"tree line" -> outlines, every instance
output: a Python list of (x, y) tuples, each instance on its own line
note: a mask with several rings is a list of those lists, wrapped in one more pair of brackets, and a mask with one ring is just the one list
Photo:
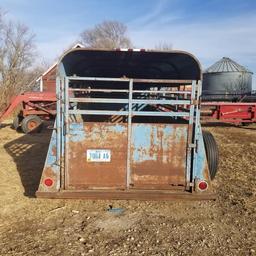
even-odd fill
[[(9, 104), (11, 97), (12, 97), (26, 91), (34, 90), (35, 80), (45, 69), (45, 65), (39, 65), (37, 60), (38, 56), (36, 51), (35, 36), (26, 25), (7, 19), (5, 14), (0, 8), (0, 110), (2, 110)], [(134, 48), (134, 45), (128, 35), (128, 30), (126, 25), (118, 21), (105, 21), (96, 25), (92, 28), (84, 30), (80, 35), (77, 41), (88, 48), (108, 49), (119, 48)], [(172, 49), (172, 45), (167, 43), (160, 43), (154, 48), (160, 50), (168, 50)]]

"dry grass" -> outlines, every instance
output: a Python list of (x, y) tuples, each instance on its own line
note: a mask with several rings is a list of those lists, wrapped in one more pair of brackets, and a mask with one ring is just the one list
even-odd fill
[[(1, 206), (0, 213), (0, 255), (190, 255), (254, 255), (256, 248), (256, 174), (255, 158), (256, 148), (256, 125), (247, 128), (225, 127), (214, 127), (208, 128), (215, 136), (219, 145), (221, 155), (219, 172), (214, 182), (214, 186), (218, 194), (217, 200), (208, 202), (160, 202), (116, 201), (46, 200), (31, 198), (37, 187), (44, 161), (50, 134), (46, 130), (42, 134), (26, 135), (18, 134), (7, 126), (0, 130), (0, 202)], [(115, 215), (105, 212), (109, 204), (126, 209), (122, 215)]]

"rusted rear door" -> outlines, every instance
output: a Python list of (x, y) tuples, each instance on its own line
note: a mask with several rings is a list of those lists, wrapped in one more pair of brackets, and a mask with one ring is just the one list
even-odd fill
[(187, 137), (187, 124), (132, 124), (131, 171), (131, 183), (134, 188), (150, 188), (154, 189), (161, 188), (169, 188), (177, 186), (185, 186), (186, 155)]
[(119, 124), (86, 122), (84, 123), (74, 123), (70, 125), (69, 138), (66, 151), (68, 153), (66, 161), (66, 185), (68, 189), (100, 188), (124, 188), (126, 185), (127, 149), (127, 124)]
[[(166, 188), (170, 189), (185, 185), (186, 152), (187, 138), (187, 124), (150, 124), (136, 123), (132, 125), (130, 156), (130, 164), (127, 166), (128, 139), (127, 134), (127, 124), (95, 123), (90, 123), (74, 123), (70, 125), (70, 131), (69, 140), (66, 152), (68, 152), (66, 163), (66, 185), (68, 189), (103, 188), (126, 188), (126, 184), (127, 178), (131, 181), (130, 188), (160, 189)], [(128, 168), (130, 169), (130, 177), (126, 177)], [(92, 154), (104, 154), (102, 156), (95, 156)]]

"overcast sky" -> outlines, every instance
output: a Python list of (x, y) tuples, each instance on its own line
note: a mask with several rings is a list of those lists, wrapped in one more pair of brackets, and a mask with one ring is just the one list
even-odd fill
[[(41, 56), (48, 62), (52, 61), (79, 37), (82, 30), (90, 28), (96, 24), (105, 20), (117, 20), (126, 24), (133, 43), (139, 48), (151, 48), (160, 42), (167, 42), (172, 44), (174, 49), (180, 49), (188, 51), (196, 55), (202, 63), (204, 69), (224, 56), (232, 58), (240, 64), (245, 66), (256, 74), (256, 0), (128, 0), (22, 0), (0, 0), (0, 7), (8, 12), (9, 18), (25, 23), (36, 35), (37, 48)], [(253, 87), (256, 89), (255, 78)]]

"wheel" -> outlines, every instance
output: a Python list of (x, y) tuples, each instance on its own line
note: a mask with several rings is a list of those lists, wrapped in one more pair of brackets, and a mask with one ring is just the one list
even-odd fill
[(12, 128), (15, 129), (17, 132), (19, 130), (20, 126), (21, 117), (17, 116), (13, 119)]
[(24, 118), (21, 124), (22, 131), (27, 134), (33, 132), (40, 132), (42, 130), (43, 124), (41, 118), (35, 115), (29, 115)]
[(212, 134), (208, 131), (203, 131), (203, 137), (205, 148), (208, 165), (211, 180), (213, 180), (215, 177), (217, 172), (219, 159), (219, 152), (217, 144)]

